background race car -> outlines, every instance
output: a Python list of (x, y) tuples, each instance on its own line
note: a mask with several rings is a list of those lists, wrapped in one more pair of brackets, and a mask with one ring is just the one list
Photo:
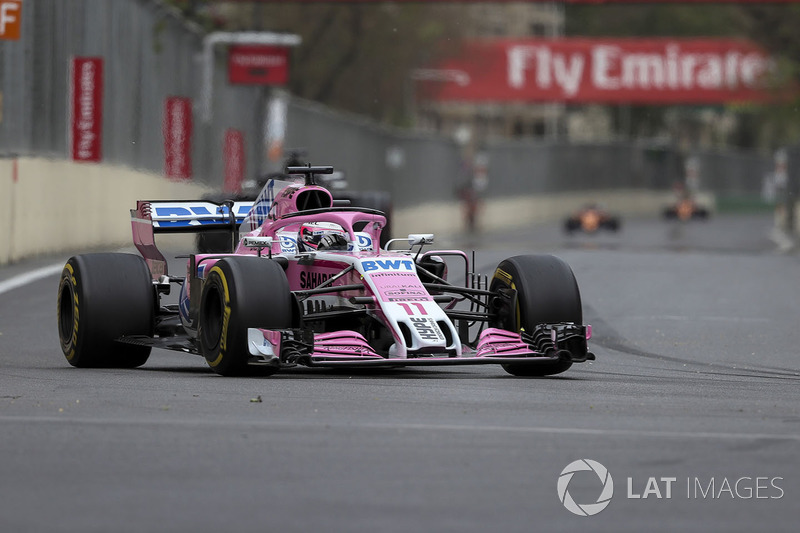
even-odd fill
[(662, 214), (665, 219), (685, 221), (695, 219), (704, 220), (708, 218), (710, 213), (706, 207), (698, 203), (691, 197), (680, 198), (674, 205), (669, 206), (664, 209)]
[(582, 231), (586, 233), (592, 234), (600, 230), (606, 230), (614, 232), (618, 231), (621, 226), (621, 221), (619, 217), (609, 213), (596, 204), (589, 204), (567, 218), (564, 223), (564, 230), (570, 234), (577, 231)]

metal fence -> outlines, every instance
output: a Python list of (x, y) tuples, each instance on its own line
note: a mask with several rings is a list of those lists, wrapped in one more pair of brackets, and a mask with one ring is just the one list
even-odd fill
[[(199, 102), (201, 86), (200, 54), (203, 32), (197, 27), (181, 19), (175, 10), (156, 0), (36, 0), (23, 3), (21, 39), (17, 41), (0, 41), (0, 88), (3, 94), (3, 117), (0, 126), (0, 152), (63, 158), (69, 158), (70, 91), (69, 70), (72, 56), (98, 56), (104, 59), (102, 142), (103, 161), (156, 172), (163, 171), (165, 161), (162, 119), (166, 97), (181, 96)], [(247, 161), (258, 160), (260, 146), (257, 135), (261, 127), (254, 117), (259, 115), (263, 99), (263, 89), (251, 87), (228, 87), (222, 60), (216, 62), (213, 120), (208, 123), (199, 122), (195, 113), (192, 144), (195, 178), (208, 184), (221, 180), (223, 135), (226, 128), (238, 128), (245, 132)]]
[[(0, 89), (4, 95), (0, 128), (0, 153), (69, 158), (69, 63), (72, 56), (100, 56), (104, 58), (103, 161), (155, 172), (164, 170), (165, 156), (162, 122), (165, 99), (170, 96), (189, 97), (195, 104), (192, 142), (194, 180), (211, 185), (223, 184), (223, 135), (228, 127), (244, 132), (247, 175), (258, 174), (265, 166), (263, 128), (268, 88), (228, 85), (223, 49), (215, 57), (212, 118), (208, 123), (200, 118), (202, 31), (159, 0), (37, 0), (24, 3), (22, 37), (20, 41), (0, 41)], [(314, 163), (330, 163), (344, 170), (353, 187), (391, 191), (398, 208), (432, 200), (455, 200), (458, 188), (470, 177), (470, 166), (463, 161), (461, 147), (452, 139), (389, 128), (308, 102), (290, 99), (285, 147), (305, 148)], [(488, 164), (488, 185), (483, 195), (492, 198), (552, 192), (623, 188), (666, 189), (684, 176), (686, 154), (671, 148), (636, 144), (582, 145), (527, 140), (490, 142), (485, 148)], [(751, 152), (691, 153), (699, 162), (701, 186), (719, 194), (758, 195), (763, 177), (773, 165), (768, 157)]]

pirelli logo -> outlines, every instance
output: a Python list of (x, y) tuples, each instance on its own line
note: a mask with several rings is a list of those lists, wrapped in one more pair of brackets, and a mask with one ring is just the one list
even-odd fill
[(508, 285), (512, 285), (511, 284), (513, 280), (512, 276), (501, 269), (497, 268), (493, 277), (500, 280), (504, 282)]
[(0, 0), (0, 39), (9, 40), (19, 40), (21, 31), (22, 0)]

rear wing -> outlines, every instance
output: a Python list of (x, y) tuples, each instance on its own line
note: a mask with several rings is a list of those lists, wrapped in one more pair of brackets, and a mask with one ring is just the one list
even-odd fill
[(211, 230), (234, 230), (244, 219), (252, 207), (253, 202), (227, 202), (219, 203), (207, 201), (138, 201), (136, 210), (131, 210), (132, 219), (150, 220), (155, 233), (172, 233), (197, 232)]
[(134, 244), (146, 261), (150, 268), (152, 279), (157, 280), (168, 274), (166, 260), (156, 246), (154, 235), (158, 233), (196, 233), (208, 231), (230, 231), (233, 239), (238, 230), (238, 226), (242, 223), (254, 202), (225, 202), (219, 203), (207, 201), (137, 201), (136, 209), (131, 209), (131, 219)]

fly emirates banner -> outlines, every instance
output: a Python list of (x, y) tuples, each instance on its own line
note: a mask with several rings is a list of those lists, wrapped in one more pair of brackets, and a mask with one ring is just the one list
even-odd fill
[(417, 89), (421, 98), (442, 101), (551, 101), (585, 103), (639, 103), (643, 104), (704, 103), (763, 100), (770, 95), (766, 89), (773, 63), (769, 56), (755, 44), (748, 41), (729, 39), (600, 39), (567, 38), (555, 40), (503, 40), (467, 43), (459, 55), (428, 70), (443, 73), (433, 80), (421, 81)]

